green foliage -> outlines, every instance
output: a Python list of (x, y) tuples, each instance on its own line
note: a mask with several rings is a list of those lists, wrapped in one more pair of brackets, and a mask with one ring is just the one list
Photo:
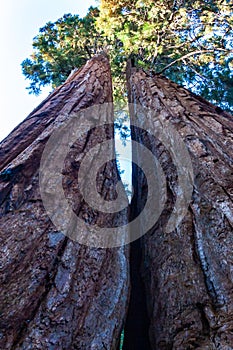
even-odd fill
[(33, 39), (33, 53), (30, 58), (25, 59), (22, 63), (22, 67), (23, 73), (31, 82), (29, 89), (31, 93), (37, 94), (41, 92), (41, 87), (50, 84), (55, 87), (64, 82), (73, 69), (81, 67), (91, 56), (95, 54), (98, 48), (102, 45), (106, 45), (105, 40), (95, 28), (95, 20), (99, 13), (98, 9), (91, 7), (86, 17), (80, 19), (78, 15), (67, 14), (53, 23), (49, 22), (44, 27), (39, 30), (39, 34)]
[(87, 59), (104, 48), (110, 56), (113, 76), (115, 97), (119, 100), (126, 99), (125, 88), (125, 73), (126, 61), (130, 56), (135, 58), (137, 65), (146, 69), (150, 69), (157, 73), (162, 73), (171, 79), (190, 88), (195, 92), (216, 103), (225, 109), (233, 109), (233, 45), (232, 38), (233, 16), (233, 6), (231, 0), (215, 0), (211, 1), (203, 0), (194, 1), (172, 0), (101, 0), (100, 9), (90, 8), (87, 16), (81, 19), (76, 15), (66, 15), (54, 23), (47, 23), (45, 27), (41, 28), (38, 36), (34, 38), (33, 45), (34, 51), (32, 55), (22, 63), (23, 72), (26, 77), (31, 80), (30, 91), (34, 93), (39, 93), (42, 86), (50, 84), (54, 87), (64, 82), (72, 69), (83, 65)]
[(133, 0), (129, 1), (107, 0), (101, 0), (100, 15), (97, 20), (97, 26), (103, 30), (105, 35), (112, 40), (120, 40), (122, 44), (120, 55), (124, 58), (133, 54), (139, 66), (147, 69), (151, 69), (157, 73), (162, 73), (173, 80), (190, 88), (195, 92), (220, 105), (225, 109), (233, 108), (232, 100), (233, 92), (232, 83), (233, 68), (232, 70), (233, 54), (232, 29), (233, 25), (233, 6), (231, 0), (197, 1), (189, 1)]

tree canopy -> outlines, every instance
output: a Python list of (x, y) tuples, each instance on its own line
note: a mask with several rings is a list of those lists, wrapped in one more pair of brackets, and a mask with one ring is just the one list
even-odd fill
[(225, 109), (233, 109), (233, 43), (232, 39), (233, 17), (233, 6), (231, 0), (195, 1), (170, 0), (166, 1), (156, 0), (101, 0), (99, 9), (91, 7), (87, 16), (81, 19), (76, 15), (66, 15), (54, 23), (48, 23), (44, 28), (40, 29), (39, 35), (33, 41), (34, 54), (22, 63), (23, 72), (32, 82), (30, 88), (32, 92), (38, 93), (41, 86), (51, 83), (56, 86), (65, 80), (73, 67), (80, 67), (91, 55), (105, 48), (110, 56), (115, 86), (123, 86), (125, 63), (129, 57), (134, 57), (136, 64), (157, 73), (162, 73), (174, 81), (192, 89), (193, 91), (218, 104)]
[(27, 79), (32, 80), (28, 89), (32, 93), (36, 94), (40, 93), (42, 86), (52, 84), (53, 89), (64, 82), (72, 70), (80, 67), (90, 58), (96, 53), (98, 46), (106, 44), (101, 36), (97, 31), (95, 27), (95, 20), (99, 13), (99, 9), (91, 7), (85, 17), (81, 18), (77, 15), (67, 14), (53, 23), (49, 22), (42, 28), (40, 28), (39, 33), (33, 40), (33, 54), (22, 62), (22, 70)]

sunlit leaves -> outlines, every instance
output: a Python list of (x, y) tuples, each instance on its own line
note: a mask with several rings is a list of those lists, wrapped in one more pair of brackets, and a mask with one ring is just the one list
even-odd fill
[(203, 0), (189, 1), (175, 0), (101, 0), (99, 10), (91, 8), (87, 16), (81, 19), (77, 16), (66, 15), (54, 23), (48, 23), (42, 28), (33, 42), (34, 53), (22, 63), (23, 71), (26, 77), (31, 80), (30, 90), (37, 94), (40, 90), (41, 86), (52, 83), (54, 87), (64, 81), (72, 69), (81, 66), (91, 56), (104, 48), (110, 56), (114, 87), (114, 93), (119, 99), (126, 98), (125, 91), (125, 74), (126, 62), (129, 57), (134, 57), (137, 65), (163, 74), (177, 82), (191, 88), (196, 92), (213, 101), (217, 101), (224, 108), (233, 108), (232, 85), (233, 29), (233, 6), (231, 0), (215, 0), (211, 1)]
[(101, 0), (100, 15), (96, 24), (112, 39), (116, 38), (122, 42), (122, 50), (118, 53), (126, 58), (131, 54), (137, 59), (137, 64), (145, 68), (152, 69), (156, 72), (162, 72), (170, 78), (191, 88), (196, 92), (202, 94), (209, 99), (219, 93), (219, 103), (225, 108), (233, 107), (229, 101), (229, 93), (222, 94), (224, 86), (229, 92), (232, 75), (232, 68), (230, 64), (233, 53), (233, 36), (232, 32), (233, 24), (233, 6), (232, 1), (224, 0), (204, 1), (206, 0), (188, 1), (133, 0), (131, 1)]

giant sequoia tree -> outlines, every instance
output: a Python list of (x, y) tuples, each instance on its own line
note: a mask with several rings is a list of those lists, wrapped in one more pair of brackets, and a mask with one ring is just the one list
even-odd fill
[[(231, 1), (113, 1), (103, 1), (99, 10), (92, 8), (84, 19), (68, 14), (55, 23), (48, 23), (34, 40), (34, 55), (23, 63), (24, 74), (32, 81), (31, 90), (37, 93), (42, 85), (51, 83), (55, 86), (65, 81), (2, 142), (0, 152), (1, 237), (0, 248), (2, 252), (0, 344), (3, 349), (118, 349), (121, 331), (125, 329), (124, 350), (184, 350), (189, 349), (232, 350), (233, 308), (232, 300), (233, 280), (232, 276), (233, 210), (232, 204), (233, 162), (233, 116), (163, 76), (193, 88), (226, 109), (232, 107), (231, 92), (232, 56), (231, 29), (233, 17)], [(150, 163), (149, 174), (143, 171), (144, 156), (133, 146), (133, 177), (134, 195), (130, 208), (107, 215), (91, 207), (80, 194), (78, 179), (82, 161), (96, 144), (113, 139), (113, 111), (111, 103), (107, 109), (107, 122), (103, 128), (93, 127), (89, 132), (68, 146), (62, 173), (62, 186), (73, 212), (91, 226), (83, 235), (91, 235), (93, 225), (111, 227), (122, 226), (128, 238), (128, 222), (138, 218), (137, 225), (131, 227), (130, 237), (142, 236), (149, 221), (153, 223), (145, 235), (129, 246), (109, 249), (90, 248), (78, 243), (65, 236), (52, 223), (43, 205), (39, 184), (39, 172), (41, 156), (54, 131), (79, 112), (95, 104), (97, 112), (105, 102), (113, 102), (110, 67), (106, 55), (98, 55), (87, 61), (96, 51), (109, 50), (113, 81), (118, 92), (122, 92), (121, 99), (128, 96), (132, 135), (132, 139), (149, 150), (157, 162)], [(100, 195), (109, 203), (116, 198), (116, 186), (119, 179), (115, 161), (100, 165), (98, 174), (91, 175)], [(156, 175), (158, 182), (153, 191), (163, 195), (150, 204), (150, 217), (139, 216), (151, 198), (150, 177)], [(79, 126), (84, 126), (86, 121), (84, 114), (79, 114)], [(190, 188), (188, 193), (181, 187), (184, 179)], [(87, 60), (85, 65), (66, 79), (72, 69), (82, 66)], [(182, 144), (186, 152), (176, 152)], [(71, 231), (80, 227), (72, 222)], [(96, 120), (101, 115), (93, 113), (92, 119)], [(128, 59), (127, 78), (124, 70)], [(92, 161), (88, 171), (92, 174)], [(87, 35), (91, 28), (93, 36)], [(185, 156), (191, 161), (185, 163)]]
[[(135, 68), (129, 68), (127, 77), (133, 140), (147, 147), (158, 160), (165, 177), (167, 193), (161, 214), (157, 219), (160, 198), (150, 205), (151, 217), (140, 218), (139, 214), (144, 209), (150, 190), (148, 181), (152, 173), (158, 174), (157, 166), (150, 166), (148, 176), (137, 166), (133, 166), (134, 197), (131, 204), (130, 221), (139, 216), (138, 226), (131, 226), (132, 241), (136, 233), (142, 236), (148, 219), (153, 225), (146, 235), (132, 244), (129, 256), (129, 246), (109, 249), (100, 249), (87, 247), (65, 236), (52, 223), (43, 205), (39, 184), (39, 170), (42, 153), (52, 133), (79, 111), (96, 103), (96, 111), (91, 118), (98, 118), (98, 110), (101, 104), (112, 101), (111, 80), (109, 66), (105, 56), (96, 56), (69, 78), (66, 83), (57, 89), (1, 143), (1, 218), (1, 293), (0, 344), (3, 349), (87, 349), (118, 349), (121, 330), (125, 329), (124, 350), (206, 349), (227, 350), (232, 349), (232, 265), (233, 221), (232, 192), (233, 116), (163, 77), (149, 74)], [(79, 225), (70, 227), (88, 236), (92, 231), (92, 224), (109, 227), (124, 226), (127, 238), (127, 209), (107, 215), (90, 207), (80, 195), (77, 177), (85, 153), (89, 153), (96, 144), (113, 138), (113, 112), (111, 106), (107, 110), (107, 123), (104, 128), (94, 128), (67, 148), (67, 156), (62, 170), (64, 194), (71, 203), (73, 212), (91, 227), (83, 233)], [(180, 169), (189, 178), (186, 168), (178, 169), (186, 164), (176, 152), (176, 142), (185, 144), (192, 160), (194, 178), (190, 201), (184, 209), (176, 206), (182, 196)], [(96, 181), (100, 192), (107, 201), (114, 199), (118, 175), (114, 161), (101, 166)], [(166, 229), (173, 212), (182, 218), (170, 230)], [(135, 164), (143, 164), (144, 160), (134, 146), (133, 157)], [(170, 131), (169, 124), (179, 134), (178, 140)], [(79, 125), (85, 125), (85, 121), (80, 113)], [(150, 114), (142, 113), (141, 107), (149, 109)], [(167, 143), (163, 142), (163, 133), (168, 135)], [(131, 289), (128, 283), (131, 270)], [(174, 163), (175, 157), (181, 160)]]

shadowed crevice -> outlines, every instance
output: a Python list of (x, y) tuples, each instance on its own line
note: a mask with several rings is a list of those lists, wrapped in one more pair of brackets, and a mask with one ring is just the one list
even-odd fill
[(151, 350), (149, 339), (149, 321), (147, 313), (146, 298), (145, 290), (141, 275), (140, 274), (140, 269), (142, 258), (141, 239), (139, 239), (132, 243), (131, 244), (130, 264), (131, 278), (131, 293), (130, 297), (129, 308), (126, 321), (125, 330), (125, 336), (124, 341), (123, 350), (141, 350), (145, 349), (147, 350)]

